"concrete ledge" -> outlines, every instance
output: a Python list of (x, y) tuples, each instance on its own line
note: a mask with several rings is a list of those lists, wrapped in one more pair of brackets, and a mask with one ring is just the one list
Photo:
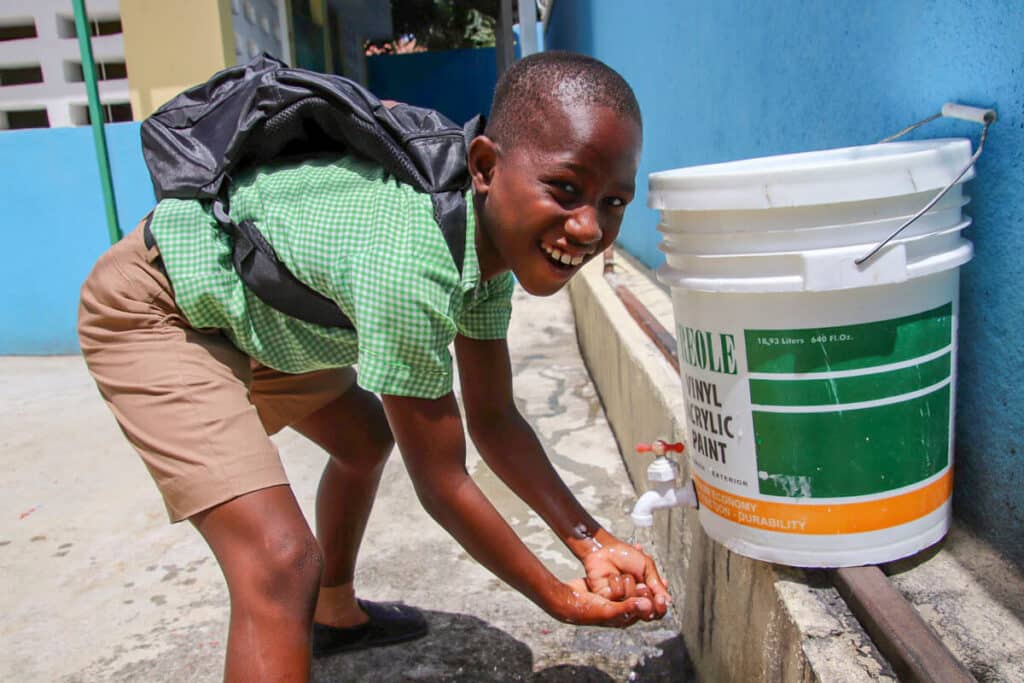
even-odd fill
[[(747, 559), (710, 540), (701, 529), (695, 510), (657, 512), (654, 540), (661, 567), (670, 582), (680, 620), (679, 628), (701, 681), (895, 681), (895, 674), (832, 585), (828, 572), (800, 570)], [(883, 567), (892, 582), (954, 654), (979, 681), (1024, 681), (1024, 575), (1018, 567), (956, 524), (942, 543), (913, 557)], [(637, 492), (646, 489), (645, 472), (650, 457), (635, 455), (634, 444), (656, 438), (684, 437), (682, 386), (676, 372), (634, 322), (602, 274), (600, 261), (589, 264), (570, 286), (580, 347)], [(671, 298), (642, 267), (621, 256), (616, 263), (616, 274), (668, 330), (674, 329)]]

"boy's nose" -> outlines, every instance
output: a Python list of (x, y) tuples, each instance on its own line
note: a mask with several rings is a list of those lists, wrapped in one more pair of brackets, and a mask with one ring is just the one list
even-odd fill
[(574, 242), (581, 245), (591, 245), (600, 241), (603, 234), (598, 222), (596, 209), (589, 206), (582, 206), (573, 211), (565, 223), (565, 229), (567, 236)]

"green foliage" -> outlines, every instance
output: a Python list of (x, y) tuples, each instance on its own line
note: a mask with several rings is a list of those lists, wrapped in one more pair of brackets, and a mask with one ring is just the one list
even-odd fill
[(463, 41), (471, 47), (494, 47), (495, 40), (496, 21), (494, 17), (488, 16), (474, 8), (467, 11), (467, 19), (463, 33)]
[(392, 19), (396, 35), (414, 35), (418, 44), (431, 49), (450, 49), (484, 47), (494, 47), (499, 5), (498, 0), (392, 0)]

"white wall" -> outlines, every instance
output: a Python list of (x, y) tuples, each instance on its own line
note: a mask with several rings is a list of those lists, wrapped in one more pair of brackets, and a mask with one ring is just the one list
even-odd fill
[[(35, 21), (37, 37), (0, 42), (0, 69), (35, 66), (40, 66), (43, 74), (43, 83), (6, 86), (0, 86), (0, 122), (0, 128), (7, 128), (6, 112), (46, 108), (51, 128), (85, 124), (86, 90), (84, 82), (75, 82), (73, 73), (82, 61), (74, 28), (74, 16), (70, 0), (0, 0), (0, 26), (20, 24), (27, 20)], [(96, 63), (125, 62), (122, 35), (93, 36), (92, 43)], [(100, 99), (103, 104), (127, 104), (129, 100), (128, 79), (98, 81)], [(119, 19), (119, 0), (90, 0), (87, 6), (91, 20)]]

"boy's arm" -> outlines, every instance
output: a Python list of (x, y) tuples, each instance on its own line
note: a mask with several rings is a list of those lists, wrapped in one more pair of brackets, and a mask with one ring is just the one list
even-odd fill
[(620, 602), (612, 602), (590, 592), (582, 580), (563, 584), (529, 551), (477, 487), (465, 470), (465, 444), (463, 426), (454, 395), (450, 393), (438, 399), (423, 399), (384, 395), (383, 403), (389, 422), (419, 498), (427, 511), (479, 562), (557, 619), (580, 624), (626, 626), (641, 618), (650, 618), (653, 601), (643, 596)]
[(516, 408), (513, 396), (511, 366), (506, 342), (502, 340), (475, 340), (459, 335), (455, 341), (463, 398), (470, 435), (487, 464), (519, 497), (538, 513), (586, 567), (589, 585), (594, 590), (614, 599), (634, 594), (634, 581), (644, 584), (653, 598), (656, 615), (663, 616), (670, 600), (665, 586), (651, 558), (638, 549), (623, 543), (601, 527), (584, 509), (554, 469), (535, 433)]

